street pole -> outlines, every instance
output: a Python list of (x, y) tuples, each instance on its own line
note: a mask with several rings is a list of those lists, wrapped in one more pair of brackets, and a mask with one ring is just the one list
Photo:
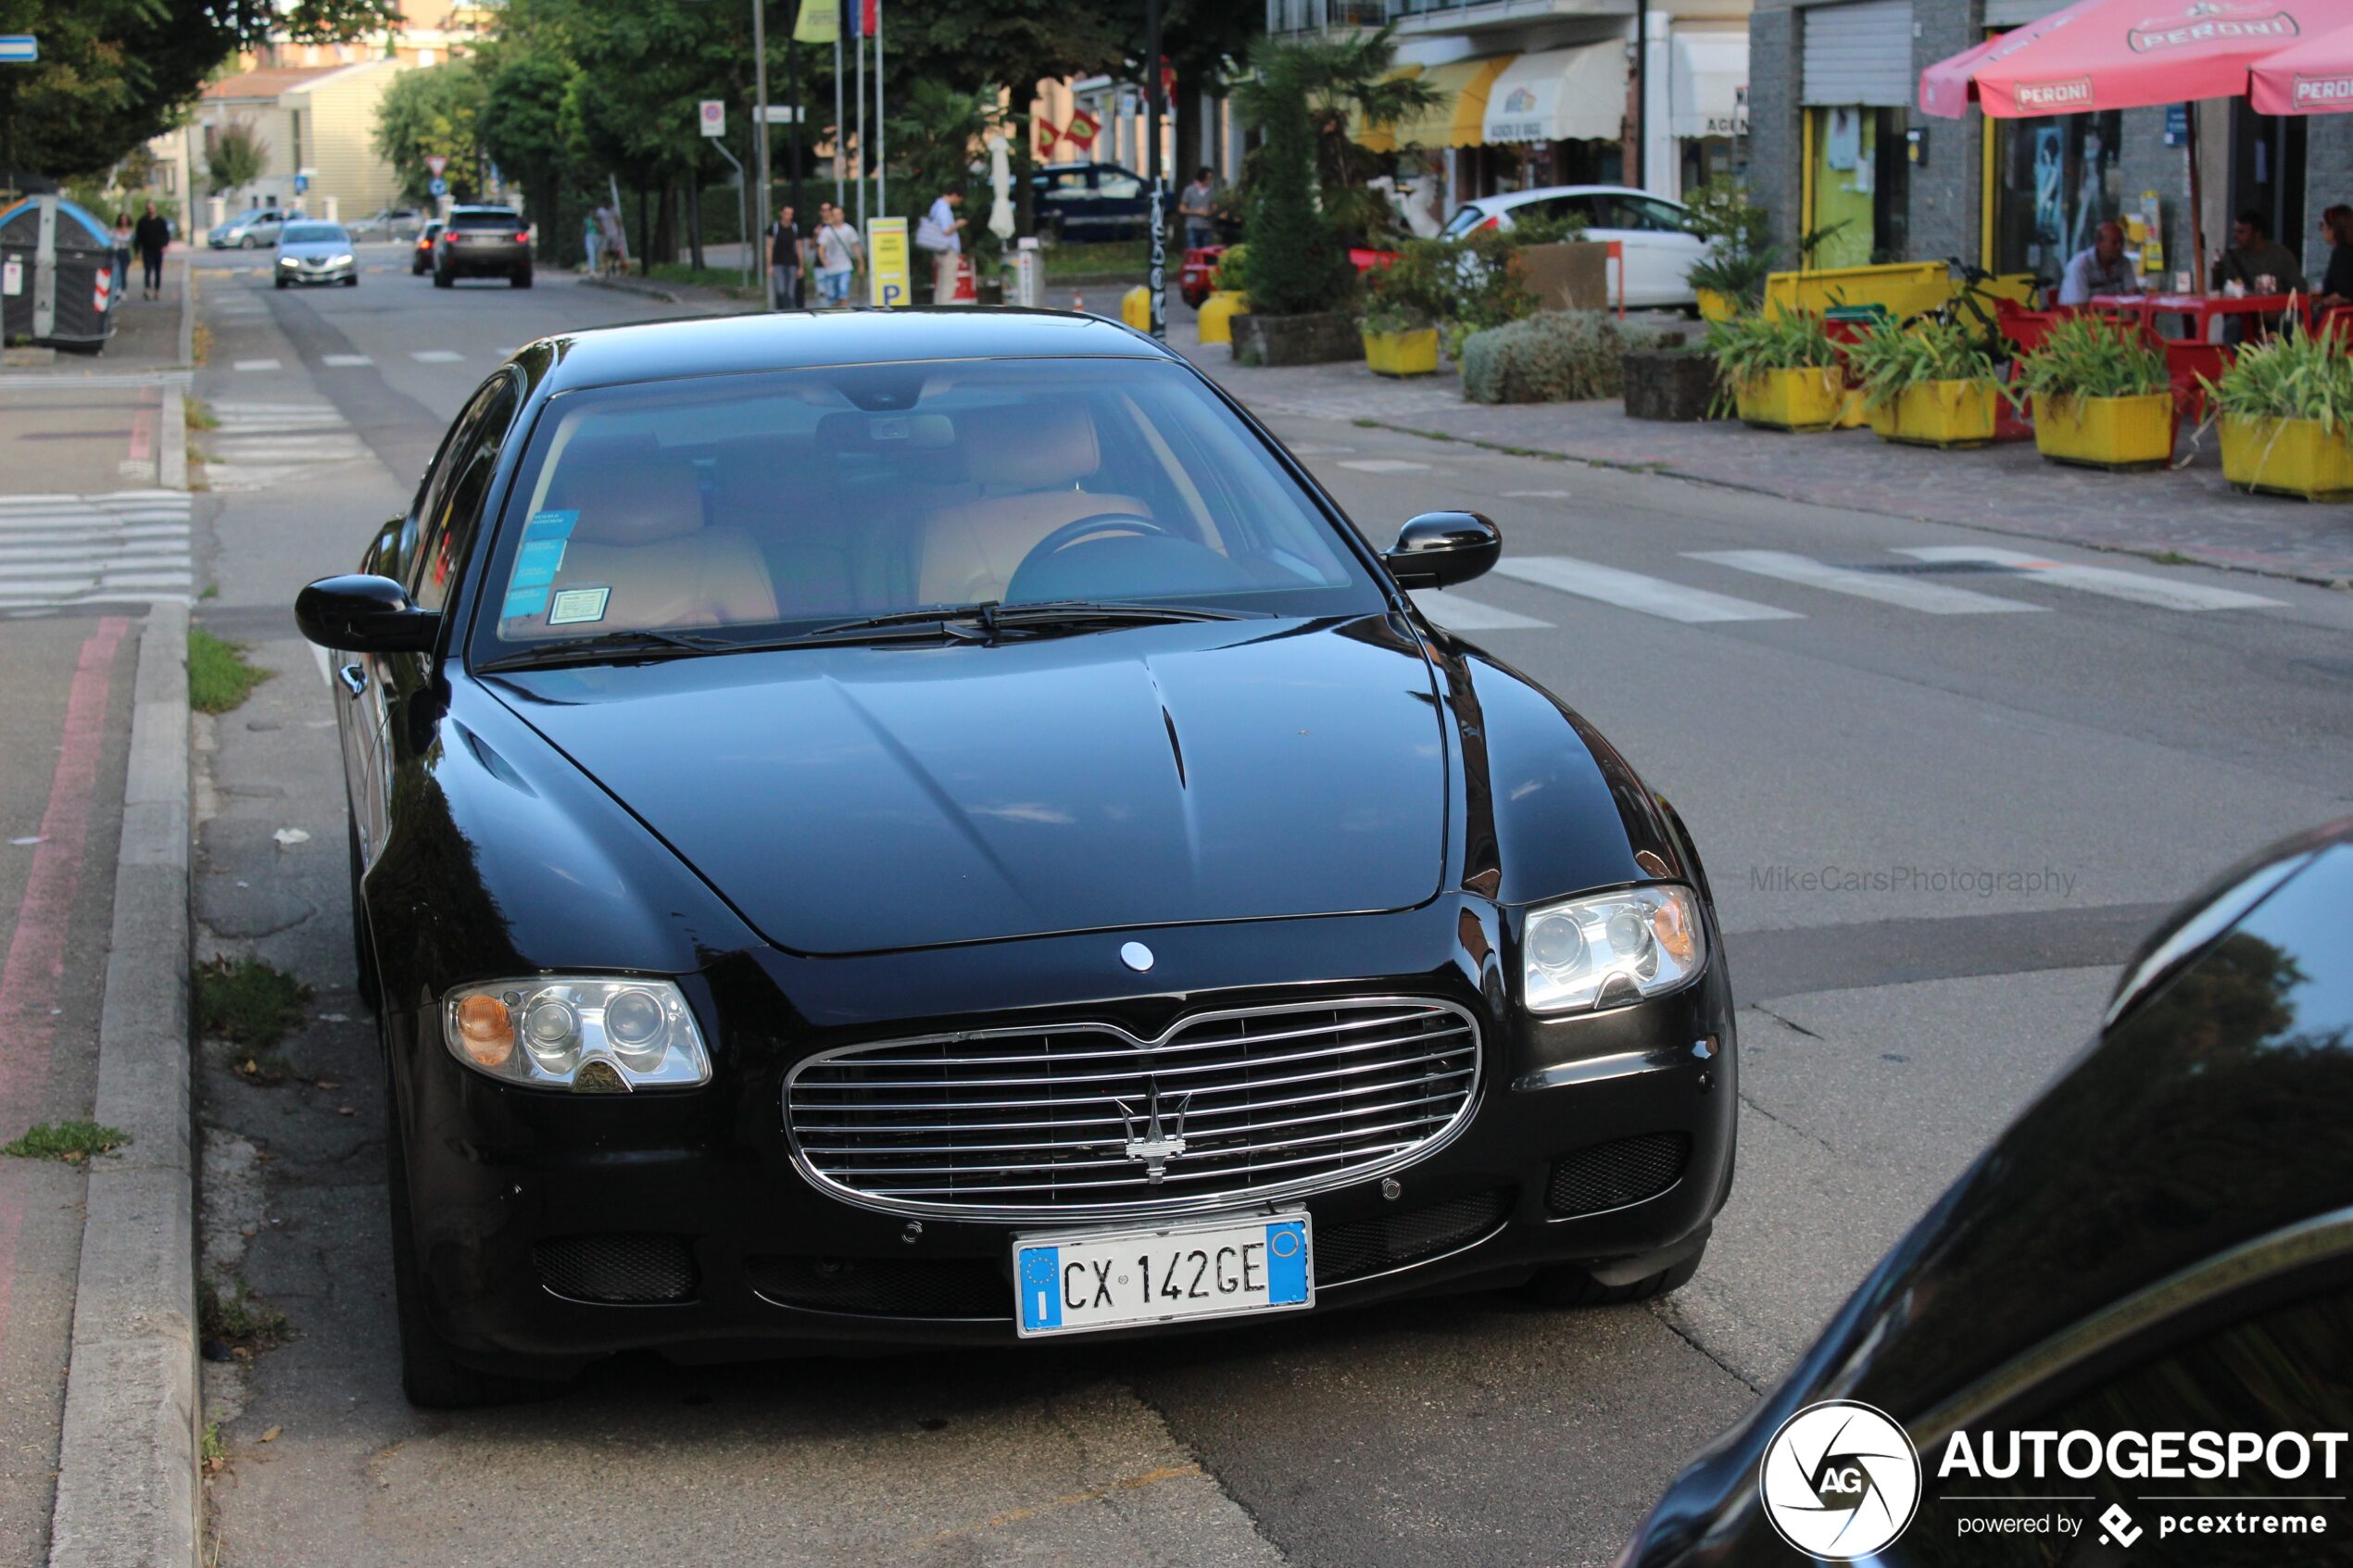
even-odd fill
[(866, 231), (867, 142), (865, 133), (866, 98), (865, 77), (865, 46), (863, 28), (863, 0), (849, 0), (858, 22), (853, 30), (852, 47), (855, 63), (857, 106), (856, 145), (858, 150), (857, 229), (862, 240)]
[(774, 307), (768, 258), (765, 251), (770, 218), (770, 178), (764, 13), (766, 0), (751, 0), (752, 31), (755, 63), (755, 147), (754, 174), (758, 186), (757, 205), (758, 225), (756, 235), (747, 235), (747, 252), (753, 257), (759, 285), (771, 308)]
[(799, 221), (803, 194), (802, 184), (803, 166), (802, 121), (804, 117), (798, 54), (797, 29), (794, 34), (788, 35), (787, 56), (787, 86), (792, 119), (789, 141), (790, 200), (796, 213), (796, 222)]
[(840, 210), (845, 197), (844, 176), (847, 155), (845, 130), (843, 80), (843, 60), (840, 29), (837, 26), (833, 47), (834, 60), (835, 109), (834, 142), (836, 150), (833, 161), (835, 172), (836, 193), (835, 207)]
[(876, 141), (875, 157), (876, 202), (877, 216), (887, 217), (887, 122), (885, 118), (884, 48), (882, 0), (874, 0), (875, 9), (874, 46), (875, 59), (875, 99)]
[(1147, 0), (1146, 69), (1147, 74), (1146, 171), (1150, 186), (1150, 219), (1149, 316), (1151, 335), (1158, 341), (1166, 339), (1165, 180), (1163, 166), (1161, 127), (1164, 106), (1162, 61), (1161, 0)]

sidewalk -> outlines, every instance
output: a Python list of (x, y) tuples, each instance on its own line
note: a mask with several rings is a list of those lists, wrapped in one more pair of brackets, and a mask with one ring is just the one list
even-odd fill
[(95, 356), (60, 351), (45, 363), (0, 370), (0, 495), (46, 494), (90, 495), (123, 488), (182, 488), (185, 483), (184, 389), (190, 373), (192, 316), (188, 309), (189, 270), (185, 253), (176, 248), (166, 256), (163, 298), (152, 302), (140, 297), (135, 259), (128, 298), (119, 307), (117, 332)]
[(2046, 463), (2028, 441), (1950, 453), (1889, 445), (1864, 429), (1806, 436), (1752, 430), (1732, 421), (1668, 424), (1629, 420), (1617, 401), (1493, 406), (1468, 403), (1453, 373), (1403, 382), (1376, 377), (1362, 364), (1240, 370), (1223, 347), (1203, 348), (1172, 329), (1171, 342), (1255, 410), (1368, 422), (1412, 433), (1739, 488), (1818, 506), (1964, 525), (2024, 537), (2263, 573), (2338, 587), (2353, 587), (2353, 508), (2236, 493), (2221, 479), (2218, 436), (2208, 432), (2185, 469), (2116, 475)]

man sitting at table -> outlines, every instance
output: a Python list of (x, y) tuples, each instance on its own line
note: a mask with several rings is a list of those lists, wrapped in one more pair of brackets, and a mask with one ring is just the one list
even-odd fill
[[(2267, 221), (2257, 209), (2242, 210), (2233, 223), (2231, 246), (2218, 258), (2213, 274), (2213, 286), (2218, 290), (2233, 281), (2241, 283), (2248, 294), (2303, 294), (2307, 284), (2295, 252), (2269, 236)], [(2262, 286), (2264, 278), (2271, 280), (2269, 287)]]
[(2058, 305), (2077, 307), (2088, 304), (2095, 295), (2133, 295), (2139, 292), (2138, 275), (2125, 254), (2126, 232), (2120, 223), (2109, 220), (2097, 225), (2094, 245), (2077, 254), (2066, 266), (2059, 291)]
[(2353, 207), (2339, 205), (2327, 207), (2322, 218), (2322, 232), (2332, 247), (2326, 272), (2313, 301), (2316, 309), (2334, 310), (2353, 306)]

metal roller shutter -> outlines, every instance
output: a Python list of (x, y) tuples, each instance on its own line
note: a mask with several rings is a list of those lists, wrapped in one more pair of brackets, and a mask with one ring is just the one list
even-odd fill
[(1988, 28), (2005, 28), (2020, 26), (2037, 20), (2061, 7), (2068, 0), (1986, 0), (1983, 24)]
[(1809, 6), (1803, 10), (1803, 100), (1806, 105), (1904, 107), (1913, 102), (1911, 0), (1854, 0), (1845, 4)]

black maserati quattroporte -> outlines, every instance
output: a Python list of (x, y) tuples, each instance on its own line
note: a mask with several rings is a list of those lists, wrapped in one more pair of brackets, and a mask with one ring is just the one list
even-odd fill
[(1419, 614), (1405, 592), (1475, 577), (1499, 557), (1497, 530), (1470, 512), (1417, 516), (1378, 554), (1269, 433), (1179, 358), (1110, 322), (1038, 312), (948, 311), (741, 318), (594, 331), (534, 344), (481, 385), (448, 433), (409, 512), (382, 528), (357, 573), (306, 588), (297, 619), (333, 657), (351, 808), (356, 948), (386, 1050), (394, 1273), (408, 1392), (428, 1405), (515, 1398), (599, 1356), (636, 1347), (697, 1360), (874, 1344), (1013, 1344), (1525, 1284), (1566, 1304), (1655, 1295), (1690, 1277), (1731, 1181), (1737, 1083), (1730, 988), (1706, 882), (1678, 816), (1570, 708)]

